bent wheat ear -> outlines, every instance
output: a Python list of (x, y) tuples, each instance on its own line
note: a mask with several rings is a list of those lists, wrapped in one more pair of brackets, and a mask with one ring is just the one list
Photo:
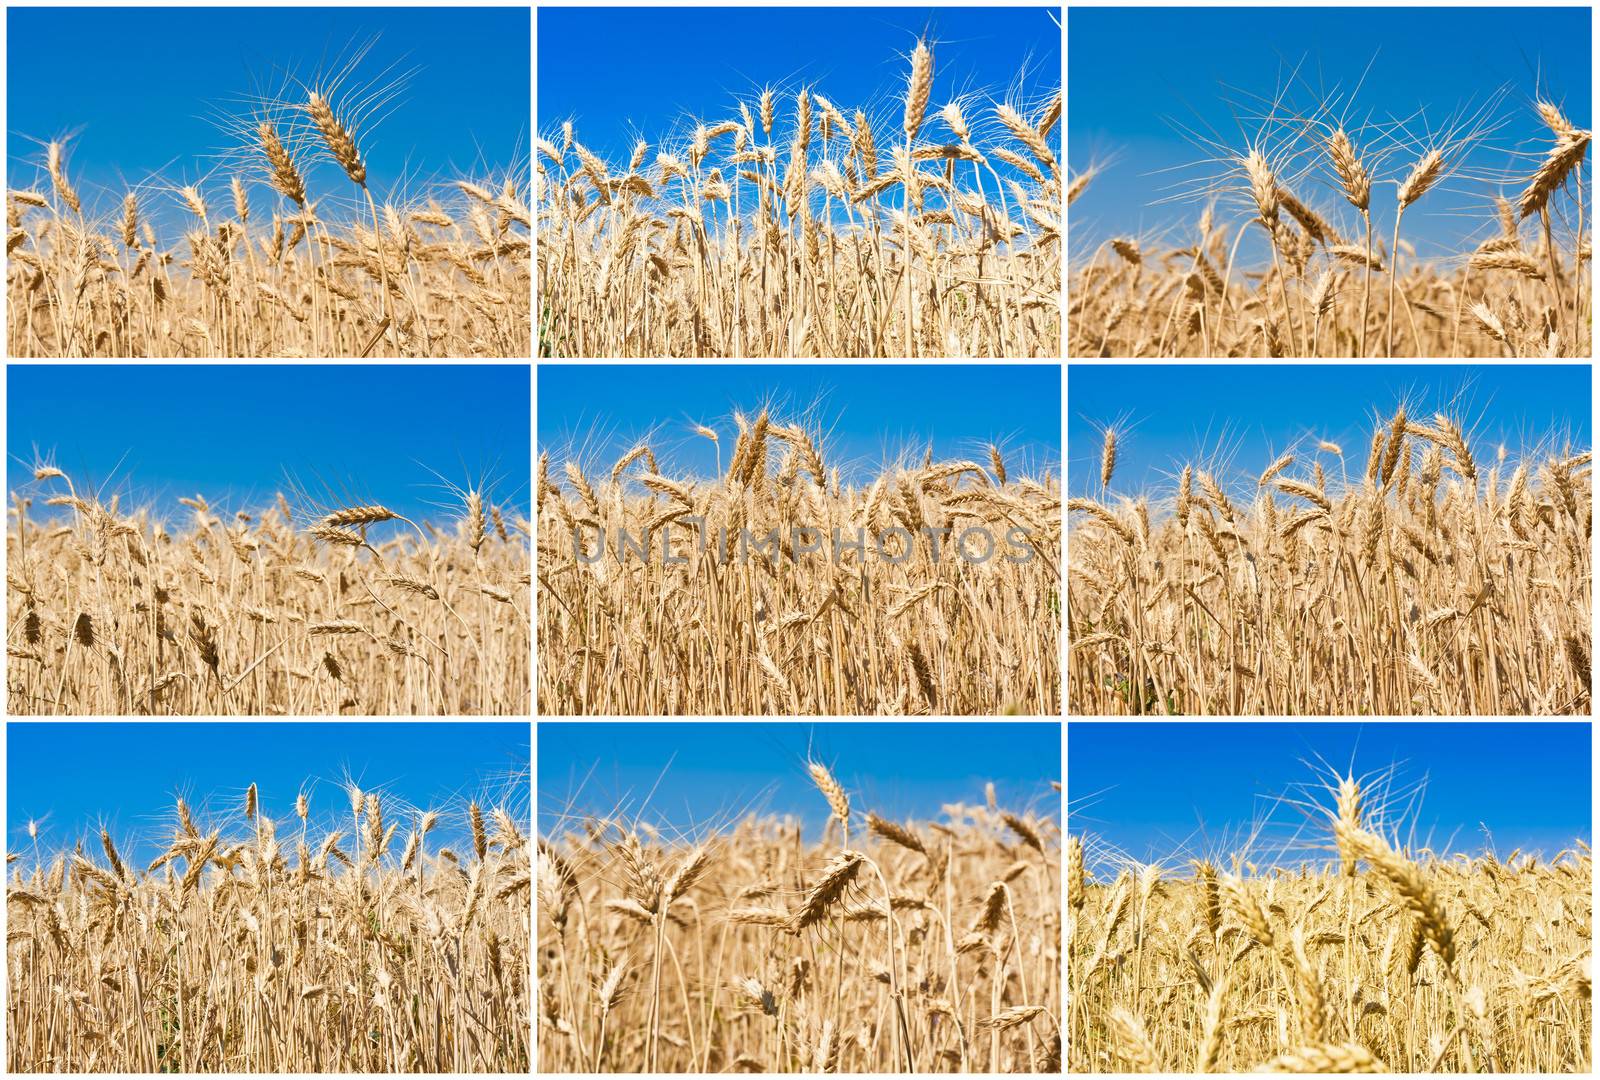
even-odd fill
[(1398, 190), (1397, 200), (1401, 209), (1418, 200), (1438, 181), (1443, 171), (1444, 159), (1441, 151), (1435, 149), (1429, 151), (1416, 161)]
[(1011, 813), (1002, 813), (1001, 817), (1007, 827), (1019, 837), (1027, 845), (1043, 855), (1044, 851), (1042, 838), (1036, 828), (1025, 820)]
[(1331, 246), (1327, 249), (1329, 254), (1346, 263), (1361, 266), (1367, 266), (1378, 272), (1383, 272), (1386, 268), (1376, 253), (1369, 255), (1366, 249), (1355, 245), (1337, 244)]
[(1058, 167), (1056, 159), (1047, 141), (1012, 108), (1008, 105), (1002, 104), (995, 108), (995, 115), (1017, 140), (1021, 143), (1053, 173), (1057, 172)]
[(1097, 174), (1096, 170), (1085, 170), (1071, 180), (1067, 190), (1067, 205), (1070, 206), (1087, 188)]
[(290, 154), (281, 141), (274, 124), (263, 120), (257, 127), (258, 142), (268, 163), (270, 179), (273, 187), (296, 204), (303, 207), (306, 202), (307, 194), (303, 179)]
[(354, 184), (364, 187), (366, 179), (366, 167), (361, 157), (352, 132), (335, 114), (329, 103), (319, 93), (312, 91), (309, 96), (305, 109), (321, 135), (330, 153)]
[(671, 875), (665, 880), (662, 890), (665, 904), (669, 904), (685, 895), (705, 872), (710, 862), (710, 851), (703, 846), (694, 850), (677, 865)]
[(1484, 330), (1492, 337), (1503, 344), (1509, 344), (1509, 339), (1505, 328), (1498, 316), (1484, 302), (1474, 302), (1469, 311)]
[(323, 519), (323, 525), (330, 527), (341, 527), (353, 525), (367, 525), (392, 520), (398, 516), (391, 510), (381, 505), (369, 505), (345, 507), (330, 512)]
[(357, 634), (371, 634), (370, 630), (361, 623), (351, 620), (334, 620), (325, 622), (309, 624), (307, 628), (307, 633), (313, 636), (337, 636)]
[(789, 929), (797, 932), (821, 922), (832, 908), (840, 902), (846, 889), (855, 878), (866, 858), (856, 851), (842, 850), (832, 858), (817, 881), (807, 892), (799, 908), (791, 915)]
[(898, 845), (925, 855), (928, 854), (922, 840), (913, 831), (890, 821), (881, 818), (870, 812), (867, 817), (868, 828), (876, 834)]
[(325, 525), (317, 525), (308, 530), (309, 535), (325, 543), (342, 546), (365, 546), (365, 540), (361, 534), (349, 529)]
[(1301, 202), (1289, 189), (1280, 184), (1278, 192), (1279, 201), (1305, 232), (1311, 240), (1324, 244), (1337, 242), (1339, 238), (1333, 227), (1314, 210)]
[(1591, 139), (1590, 132), (1573, 129), (1560, 135), (1518, 199), (1519, 216), (1524, 219), (1544, 209), (1550, 197), (1582, 163)]

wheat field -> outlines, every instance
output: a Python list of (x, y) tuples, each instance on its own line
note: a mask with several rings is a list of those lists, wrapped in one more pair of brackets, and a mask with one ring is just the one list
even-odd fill
[[(340, 94), (343, 75), (251, 103), (248, 112), (229, 116), (222, 129), (231, 144), (221, 164), (203, 181), (175, 184), (159, 176), (113, 191), (80, 192), (71, 172), (68, 144), (52, 139), (33, 163), (35, 184), (7, 191), (7, 352), (12, 357), (513, 357), (530, 355), (531, 230), (526, 163), (418, 188), (372, 193), (362, 121), (395, 87)], [(177, 207), (183, 215), (178, 227), (157, 232), (150, 217)]]
[[(7, 1072), (291, 1072), (527, 1072), (530, 1065), (530, 851), (526, 835), (509, 810), (470, 803), (425, 811), (401, 806), (350, 783), (350, 817), (326, 828), (310, 822), (305, 793), (298, 796), (294, 820), (275, 821), (261, 813), (253, 783), (240, 806), (207, 821), (179, 798), (161, 856), (141, 870), (102, 827), (97, 852), (40, 849), (36, 823), (27, 825), (31, 846), (7, 852)], [(457, 852), (428, 833), (441, 823), (469, 840)]]
[(931, 104), (935, 50), (919, 39), (891, 104), (835, 102), (817, 85), (762, 90), (738, 97), (723, 115), (692, 120), (692, 129), (637, 139), (626, 161), (606, 161), (583, 144), (583, 131), (570, 120), (546, 126), (536, 144), (535, 205), (540, 218), (538, 260), (540, 357), (1059, 357), (1062, 195), (1059, 156), (1061, 91), (1044, 88), (1031, 105), (1010, 91), (1002, 100), (969, 90), (941, 105)]
[(1067, 838), (1069, 1067), (1072, 1072), (1389, 1072), (1394, 1073), (1591, 1072), (1592, 854), (1584, 842), (1548, 858), (1532, 854), (1444, 856), (1400, 846), (1372, 819), (1361, 784), (1347, 776), (1337, 784), (1313, 827), (1337, 857), (1266, 868), (1235, 858), (1230, 872), (1204, 860), (1122, 864), (1114, 879), (1086, 873), (1085, 860), (1103, 852), (1076, 833)]
[(458, 516), (444, 528), (414, 522), (379, 503), (296, 512), (282, 495), (267, 510), (226, 514), (199, 496), (182, 499), (181, 526), (149, 506), (130, 510), (77, 489), (58, 468), (40, 464), (27, 492), (15, 492), (7, 544), (7, 701), (11, 715), (78, 715), (529, 714), (531, 677), (529, 540), (532, 526), (476, 488), (456, 489)]
[(1067, 502), (1076, 519), (1068, 538), (1069, 707), (1076, 714), (1460, 715), (1588, 714), (1592, 707), (1592, 455), (1553, 432), (1512, 457), (1504, 446), (1481, 462), (1458, 416), (1412, 417), (1403, 407), (1375, 424), (1369, 449), (1315, 442), (1241, 475), (1213, 475), (1205, 462), (1185, 464), (1167, 493), (1119, 494), (1114, 487), (1120, 433), (1108, 425), (1100, 453), (1099, 491)]
[[(1013, 475), (993, 444), (986, 464), (964, 459), (890, 465), (859, 484), (847, 483), (824, 455), (819, 429), (762, 411), (753, 417), (740, 413), (726, 468), (713, 477), (663, 476), (649, 443), (640, 443), (600, 473), (586, 472), (579, 454), (565, 460), (559, 478), (541, 451), (536, 484), (539, 521), (539, 708), (545, 715), (730, 714), (1060, 714), (1060, 484), (1056, 474)], [(730, 432), (699, 426), (696, 434), (717, 444)]]
[(851, 796), (826, 767), (813, 762), (809, 769), (831, 814), (820, 844), (803, 843), (798, 820), (752, 817), (725, 833), (695, 842), (670, 840), (647, 825), (589, 818), (540, 841), (538, 868), (539, 1072), (558, 1072), (990, 1072), (1060, 1073), (1060, 836), (1050, 819), (1004, 811), (992, 805), (950, 805), (940, 822), (896, 823), (852, 809)]
[[(1350, 131), (1331, 114), (1340, 103), (1323, 104), (1307, 117), (1272, 108), (1247, 146), (1213, 147), (1218, 172), (1192, 231), (1145, 239), (1124, 235), (1072, 255), (1069, 356), (1444, 357), (1589, 357), (1592, 353), (1592, 241), (1583, 168), (1592, 133), (1574, 126), (1558, 106), (1539, 98), (1533, 108), (1546, 131), (1534, 154), (1512, 153), (1494, 169), (1467, 164), (1467, 156), (1499, 124), (1486, 119), (1470, 129), (1414, 140), (1380, 124)], [(1457, 250), (1439, 259), (1422, 259), (1401, 230), (1406, 210), (1423, 202), (1430, 191), (1452, 183), (1470, 192), (1478, 206), (1456, 230), (1471, 229)], [(1238, 247), (1254, 225), (1267, 235), (1270, 262), (1242, 266)], [(1073, 176), (1066, 195), (1069, 206), (1093, 189), (1102, 170), (1090, 167)], [(1392, 218), (1380, 217), (1372, 193), (1396, 185)], [(1242, 212), (1237, 221), (1219, 220), (1218, 205)]]

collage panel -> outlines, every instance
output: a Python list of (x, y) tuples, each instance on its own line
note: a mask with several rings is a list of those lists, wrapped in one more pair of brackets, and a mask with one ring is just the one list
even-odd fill
[[(1076, 721), (1069, 723), (1067, 862), (1068, 1073), (1373, 1072), (1405, 1075), (1479, 1072), (1592, 1074), (1593, 737), (1590, 722), (1513, 721), (1241, 722)], [(1538, 762), (1537, 769), (1505, 768), (1510, 747)]]
[(536, 748), (541, 876), (537, 919), (540, 1073), (1061, 1073), (1061, 723), (1002, 721), (779, 721), (540, 722)]
[[(1057, 6), (541, 6), (537, 13), (538, 357), (553, 359), (1050, 359), (1062, 355), (1061, 9)], [(595, 78), (594, 41), (605, 41), (610, 79)]]
[[(1068, 13), (1069, 358), (1593, 358), (1592, 226), (1593, 11), (1587, 3), (1529, 9), (1524, 6), (1394, 6), (1376, 23), (1361, 6), (1184, 4), (1153, 18), (1146, 7), (1072, 6)], [(1136, 39), (1157, 79), (1127, 79), (1124, 43)]]
[[(531, 10), (527, 7), (319, 7), (313, 33), (304, 13), (291, 6), (9, 8), (7, 17), (7, 356), (15, 358), (526, 358), (531, 349)], [(113, 71), (139, 55), (162, 76), (111, 90), (66, 78), (56, 45), (73, 41), (75, 68)], [(196, 41), (251, 41), (250, 50), (175, 48)]]
[(1509, 716), (1592, 715), (1592, 379), (1589, 365), (1070, 365), (1069, 453), (1068, 702), (1073, 715)]
[(68, 716), (531, 715), (531, 547), (529, 370), (526, 366), (34, 365), (7, 368), (7, 710), (10, 715)]
[(537, 463), (541, 518), (537, 647), (540, 716), (675, 715), (1060, 715), (1060, 369), (1053, 365), (539, 365)]
[(6, 726), (8, 1073), (367, 1073), (527, 1074), (531, 1069), (531, 742), (527, 722), (9, 721)]

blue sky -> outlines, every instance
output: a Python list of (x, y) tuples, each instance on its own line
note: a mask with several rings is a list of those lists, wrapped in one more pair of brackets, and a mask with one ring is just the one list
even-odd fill
[[(1510, 120), (1471, 156), (1464, 176), (1446, 182), (1406, 212), (1402, 230), (1423, 257), (1462, 250), (1462, 239), (1492, 234), (1492, 198), (1502, 186), (1465, 177), (1506, 176), (1506, 190), (1519, 190), (1552, 138), (1531, 107), (1536, 92), (1562, 105), (1576, 126), (1591, 128), (1590, 14), (1588, 8), (1458, 7), (1440, 10), (1383, 6), (1380, 19), (1369, 8), (1072, 8), (1067, 19), (1069, 88), (1066, 122), (1070, 169), (1111, 161), (1113, 166), (1072, 205), (1070, 247), (1076, 254), (1116, 235), (1154, 236), (1177, 221), (1184, 229), (1168, 242), (1190, 243), (1203, 202), (1156, 203), (1219, 172), (1218, 167), (1185, 168), (1218, 155), (1186, 140), (1187, 130), (1243, 148), (1240, 120), (1261, 114), (1282, 85), (1291, 88), (1284, 105), (1307, 114), (1329, 99), (1349, 104), (1337, 112), (1353, 132), (1364, 123), (1385, 126), (1401, 118), (1416, 137), (1470, 114), (1504, 84), (1511, 90), (1494, 114)], [(1357, 231), (1360, 216), (1334, 192), (1322, 163), (1293, 190), (1349, 232)], [(1374, 175), (1373, 210), (1385, 238), (1394, 217), (1395, 174), (1416, 160), (1416, 151), (1398, 154)], [(1125, 42), (1138, 39), (1139, 78), (1128, 78)], [(1246, 263), (1265, 250), (1258, 227), (1239, 255)], [(1218, 207), (1222, 219), (1243, 219), (1239, 202)]]
[(983, 804), (985, 784), (992, 781), (1003, 808), (1033, 811), (1059, 820), (1060, 796), (1049, 784), (1059, 780), (1061, 729), (1059, 723), (943, 723), (881, 722), (807, 723), (677, 722), (545, 722), (538, 724), (537, 753), (540, 828), (548, 834), (568, 815), (624, 813), (681, 833), (699, 834), (735, 823), (749, 812), (799, 816), (811, 833), (822, 826), (828, 809), (805, 772), (808, 756), (828, 766), (850, 794), (853, 808), (893, 819), (936, 820), (944, 803)]
[(1008, 469), (1023, 474), (1058, 468), (1060, 456), (1060, 369), (1053, 365), (584, 365), (539, 365), (538, 378), (538, 433), (540, 446), (559, 462), (571, 447), (586, 466), (610, 468), (614, 459), (648, 435), (664, 471), (706, 476), (717, 470), (717, 447), (688, 429), (692, 423), (704, 424), (720, 432), (723, 467), (727, 465), (738, 430), (730, 418), (736, 408), (753, 416), (769, 401), (775, 414), (793, 419), (815, 404), (815, 418), (827, 435), (822, 448), (828, 465), (839, 464), (848, 482), (853, 470), (869, 469), (912, 445), (918, 454), (931, 437), (936, 458), (983, 455), (990, 440), (1007, 452)]
[[(418, 68), (389, 117), (361, 145), (368, 162), (369, 182), (379, 203), (404, 174), (418, 195), (424, 183), (504, 169), (527, 157), (530, 144), (529, 93), (529, 11), (515, 8), (66, 7), (7, 9), (7, 149), (9, 186), (33, 186), (42, 141), (77, 133), (69, 143), (69, 171), (90, 212), (118, 205), (126, 188), (158, 173), (166, 186), (195, 182), (216, 166), (212, 156), (232, 144), (210, 119), (218, 109), (244, 110), (243, 99), (276, 91), (290, 74), (308, 81), (333, 67), (348, 48), (378, 38), (352, 83), (378, 77), (392, 64), (394, 75)], [(351, 199), (353, 188), (334, 166), (321, 165), (308, 185), (314, 198)], [(226, 201), (226, 172), (215, 181), (216, 201)], [(85, 78), (84, 72), (124, 73), (120, 79)], [(269, 190), (263, 185), (253, 199), (268, 206)]]
[[(851, 117), (857, 107), (869, 113), (882, 148), (901, 130), (899, 95), (903, 93), (910, 51), (924, 34), (934, 50), (934, 80), (929, 104), (936, 110), (958, 93), (983, 93), (983, 101), (1006, 99), (1007, 90), (1021, 89), (1023, 101), (1040, 106), (1061, 82), (1059, 8), (764, 7), (544, 8), (538, 12), (538, 127), (547, 135), (566, 119), (574, 119), (577, 139), (606, 158), (626, 158), (639, 132), (653, 142), (675, 127), (685, 136), (694, 124), (689, 116), (715, 120), (737, 115), (737, 98), (754, 101), (764, 84), (781, 91), (775, 137), (792, 122), (793, 92), (807, 83)], [(1028, 74), (1018, 88), (1014, 81), (1023, 70)]]
[[(1258, 825), (1264, 828), (1250, 855), (1263, 865), (1283, 851), (1290, 862), (1323, 857), (1328, 835), (1319, 816), (1312, 825), (1306, 815), (1311, 800), (1329, 806), (1325, 785), (1336, 772), (1367, 776), (1368, 806), (1382, 808), (1390, 826), (1406, 826), (1401, 838), (1418, 846), (1477, 854), (1485, 845), (1482, 827), (1488, 827), (1500, 857), (1519, 846), (1552, 855), (1578, 838), (1591, 839), (1591, 729), (1588, 723), (1404, 723), (1163, 723), (1073, 722), (1067, 732), (1069, 829), (1099, 838), (1089, 849), (1175, 865), (1195, 856), (1226, 857), (1240, 850)], [(1507, 768), (1508, 754), (1530, 766)]]
[[(1112, 493), (1135, 493), (1151, 487), (1167, 487), (1185, 463), (1208, 464), (1221, 482), (1246, 473), (1253, 478), (1298, 439), (1306, 448), (1306, 468), (1319, 438), (1341, 445), (1350, 475), (1364, 476), (1375, 410), (1389, 417), (1403, 398), (1424, 418), (1455, 402), (1477, 454), (1493, 454), (1502, 441), (1513, 457), (1555, 431), (1570, 433), (1574, 448), (1591, 448), (1590, 369), (1587, 365), (1071, 365), (1067, 391), (1068, 487), (1075, 494), (1098, 489), (1103, 424), (1122, 422)], [(1338, 476), (1337, 458), (1321, 455), (1330, 476)]]
[[(454, 807), (467, 798), (521, 813), (529, 806), (530, 730), (528, 723), (154, 722), (11, 722), (6, 723), (7, 851), (28, 852), (27, 821), (41, 820), (40, 845), (44, 850), (70, 846), (85, 833), (98, 853), (98, 825), (104, 820), (123, 851), (154, 853), (154, 844), (170, 838), (171, 813), (178, 794), (189, 802), (200, 825), (215, 816), (215, 827), (236, 825), (248, 784), (257, 783), (262, 813), (280, 821), (293, 818), (296, 795), (307, 790), (313, 824), (341, 815), (341, 827), (348, 829), (349, 802), (341, 786), (347, 774), (365, 790), (381, 790), (388, 806)], [(465, 824), (451, 816), (429, 838), (439, 845), (464, 834)]]
[(459, 504), (431, 469), (459, 487), (489, 477), (496, 502), (525, 509), (529, 504), (529, 372), (524, 365), (327, 365), (314, 366), (252, 365), (7, 365), (7, 481), (10, 491), (31, 484), (36, 450), (67, 472), (78, 488), (122, 493), (123, 509), (152, 503), (159, 512), (188, 514), (173, 500), (199, 492), (219, 508), (260, 510), (281, 489), (295, 506), (296, 487), (316, 502), (382, 503), (404, 514), (442, 520), (459, 514)]

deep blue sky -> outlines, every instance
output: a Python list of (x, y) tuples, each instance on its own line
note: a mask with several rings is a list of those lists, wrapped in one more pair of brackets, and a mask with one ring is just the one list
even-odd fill
[[(1103, 424), (1124, 421), (1112, 494), (1167, 487), (1186, 462), (1212, 468), (1219, 481), (1254, 478), (1298, 439), (1304, 451), (1289, 473), (1309, 467), (1319, 438), (1341, 445), (1350, 476), (1364, 477), (1375, 410), (1389, 417), (1403, 398), (1423, 420), (1453, 401), (1467, 424), (1475, 454), (1491, 461), (1501, 441), (1512, 458), (1555, 432), (1570, 433), (1574, 450), (1591, 448), (1590, 369), (1587, 365), (1073, 365), (1069, 367), (1067, 396), (1068, 478), (1070, 492), (1098, 491)], [(1321, 454), (1325, 470), (1338, 477), (1337, 457)]]
[[(262, 813), (278, 821), (281, 835), (287, 833), (298, 792), (307, 790), (313, 825), (341, 814), (339, 826), (348, 830), (349, 801), (340, 785), (348, 774), (365, 790), (382, 791), (391, 821), (401, 804), (427, 809), (474, 798), (485, 806), (502, 804), (515, 815), (529, 805), (530, 736), (528, 723), (154, 722), (11, 722), (6, 723), (7, 850), (26, 854), (32, 848), (25, 829), (29, 818), (41, 819), (40, 846), (46, 850), (70, 845), (87, 832), (91, 851), (98, 853), (98, 825), (104, 821), (124, 851), (149, 852), (155, 843), (169, 839), (175, 796), (187, 798), (202, 828), (214, 815), (216, 827), (237, 826), (248, 784), (258, 784)], [(434, 848), (464, 834), (465, 825), (452, 814), (430, 838)]]
[(804, 769), (808, 756), (827, 765), (851, 795), (852, 810), (870, 810), (890, 819), (938, 820), (943, 803), (983, 804), (985, 783), (993, 781), (1001, 806), (1021, 812), (1030, 809), (1059, 820), (1060, 796), (1049, 784), (1059, 780), (1061, 729), (1059, 723), (940, 723), (882, 722), (813, 723), (675, 722), (545, 722), (538, 724), (537, 761), (540, 830), (556, 830), (563, 814), (625, 815), (685, 833), (726, 827), (751, 812), (799, 816), (811, 832), (822, 825), (828, 810)]
[[(1204, 203), (1154, 204), (1200, 177), (1221, 175), (1216, 165), (1184, 169), (1217, 155), (1186, 140), (1184, 129), (1240, 147), (1258, 125), (1250, 122), (1300, 68), (1285, 106), (1308, 114), (1330, 99), (1354, 103), (1341, 114), (1352, 131), (1369, 121), (1380, 126), (1427, 111), (1408, 127), (1418, 137), (1481, 104), (1504, 83), (1511, 87), (1497, 114), (1511, 120), (1471, 160), (1470, 173), (1506, 175), (1506, 190), (1518, 190), (1552, 140), (1531, 107), (1536, 92), (1560, 104), (1578, 127), (1591, 128), (1590, 9), (1452, 7), (1447, 10), (1380, 6), (1337, 8), (1071, 8), (1068, 18), (1067, 162), (1073, 171), (1114, 158), (1113, 167), (1072, 206), (1070, 250), (1084, 252), (1113, 235), (1156, 235), (1176, 221), (1185, 231), (1168, 235), (1169, 243), (1188, 244)], [(1410, 238), (1422, 256), (1462, 251), (1462, 238), (1492, 236), (1492, 197), (1500, 187), (1462, 178), (1448, 181), (1405, 213), (1402, 238)], [(1338, 195), (1321, 162), (1294, 190), (1352, 233), (1360, 216)], [(1394, 176), (1418, 157), (1401, 153), (1375, 175), (1372, 209), (1386, 239), (1394, 217)], [(1128, 78), (1125, 42), (1138, 40), (1139, 78)], [(1247, 263), (1264, 250), (1259, 227), (1238, 256)], [(1238, 201), (1218, 208), (1222, 218), (1243, 219)]]
[[(1099, 838), (1089, 849), (1175, 865), (1196, 856), (1226, 857), (1240, 850), (1257, 825), (1267, 824), (1250, 857), (1267, 864), (1276, 850), (1292, 862), (1323, 857), (1328, 835), (1320, 817), (1309, 827), (1302, 809), (1312, 798), (1326, 806), (1332, 802), (1324, 788), (1334, 770), (1372, 776), (1366, 801), (1415, 845), (1476, 854), (1484, 848), (1480, 824), (1487, 826), (1502, 857), (1518, 846), (1552, 855), (1578, 838), (1591, 839), (1591, 726), (1586, 723), (1314, 723), (1146, 722), (1124, 723), (1073, 722), (1067, 731), (1069, 829)], [(1511, 757), (1530, 764), (1529, 768), (1507, 768)], [(1274, 800), (1286, 795), (1301, 805), (1279, 805)]]
[(576, 138), (604, 157), (626, 159), (639, 132), (653, 144), (675, 126), (686, 137), (696, 117), (715, 121), (737, 115), (737, 99), (754, 102), (764, 84), (780, 90), (774, 139), (792, 123), (793, 93), (807, 83), (851, 117), (857, 107), (869, 113), (881, 149), (901, 132), (901, 105), (910, 54), (920, 33), (935, 51), (930, 110), (939, 108), (958, 93), (982, 93), (984, 102), (1005, 100), (1020, 71), (1028, 72), (1020, 87), (1024, 102), (1038, 106), (1061, 85), (1059, 8), (805, 7), (542, 8), (538, 13), (538, 127), (546, 137), (566, 119), (574, 119)]
[(1008, 469), (1021, 475), (1059, 467), (1061, 369), (1052, 365), (584, 365), (539, 365), (538, 384), (538, 444), (560, 462), (571, 447), (586, 467), (610, 468), (616, 458), (648, 435), (664, 471), (708, 476), (717, 469), (716, 446), (688, 429), (693, 422), (708, 425), (721, 435), (721, 466), (727, 466), (738, 431), (730, 416), (738, 408), (753, 416), (769, 401), (776, 413), (792, 419), (816, 403), (815, 418), (828, 434), (822, 449), (828, 466), (839, 464), (848, 483), (853, 470), (869, 469), (913, 445), (920, 459), (922, 445), (931, 437), (936, 458), (981, 455), (990, 440), (1006, 449)]
[[(35, 142), (77, 133), (69, 144), (69, 170), (89, 211), (118, 206), (126, 187), (159, 172), (167, 186), (196, 181), (216, 164), (208, 159), (230, 143), (209, 117), (218, 109), (243, 110), (242, 99), (278, 90), (288, 73), (310, 82), (333, 65), (349, 46), (379, 37), (352, 82), (375, 78), (393, 63), (395, 74), (419, 67), (392, 114), (361, 145), (368, 162), (369, 182), (379, 203), (403, 173), (412, 183), (408, 193), (421, 196), (421, 183), (507, 169), (529, 150), (529, 11), (515, 8), (74, 7), (66, 8), (7, 8), (8, 183), (32, 187), (43, 148)], [(309, 184), (313, 198), (351, 199), (353, 188), (334, 166), (323, 164)], [(216, 180), (214, 202), (226, 202), (226, 173)], [(253, 197), (264, 211), (270, 194), (264, 185)], [(112, 80), (84, 77), (86, 72), (123, 73)]]
[(275, 365), (7, 365), (7, 481), (10, 491), (31, 483), (36, 450), (67, 472), (79, 490), (121, 491), (123, 510), (151, 502), (160, 513), (187, 515), (173, 500), (199, 492), (217, 508), (260, 510), (281, 489), (294, 505), (296, 485), (315, 501), (381, 502), (402, 513), (441, 521), (459, 514), (460, 505), (430, 468), (460, 487), (489, 477), (495, 501), (525, 509), (529, 504), (529, 373), (524, 365), (326, 365), (312, 367)]

